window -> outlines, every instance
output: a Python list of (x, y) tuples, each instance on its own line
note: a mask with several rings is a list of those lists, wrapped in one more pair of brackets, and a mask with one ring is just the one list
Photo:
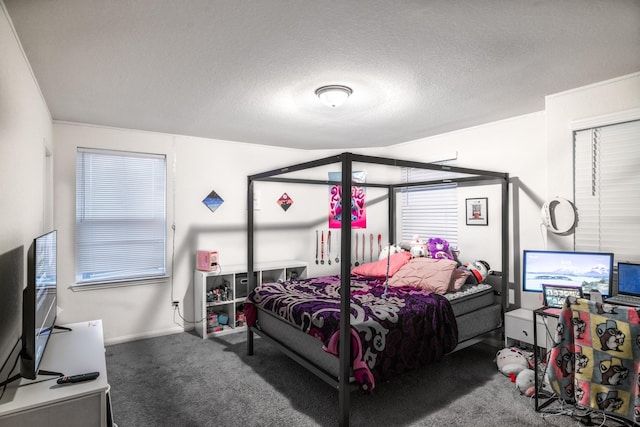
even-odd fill
[[(456, 184), (444, 184), (428, 187), (409, 187), (402, 190), (402, 201), (401, 222), (402, 233), (401, 241), (408, 242), (412, 240), (413, 236), (417, 235), (424, 240), (430, 237), (439, 237), (448, 241), (450, 245), (457, 245), (458, 241), (458, 201)], [(402, 182), (419, 182), (435, 180), (442, 178), (442, 172), (425, 169), (402, 168)]]
[(637, 249), (640, 238), (640, 199), (638, 191), (640, 187), (640, 121), (632, 121), (624, 123), (587, 129), (574, 132), (575, 174), (575, 201), (578, 214), (578, 224), (575, 231), (575, 250), (580, 251), (593, 251), (614, 252), (617, 261), (640, 262), (640, 256)]
[(166, 276), (166, 159), (164, 155), (147, 154), (79, 148), (77, 152), (76, 189), (76, 284), (89, 284), (128, 281), (162, 277)]

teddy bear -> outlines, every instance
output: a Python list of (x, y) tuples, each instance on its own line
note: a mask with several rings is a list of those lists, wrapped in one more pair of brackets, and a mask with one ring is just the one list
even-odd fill
[(421, 246), (412, 246), (410, 249), (411, 256), (414, 258), (420, 257), (424, 257), (426, 255), (423, 247)]
[(453, 254), (451, 252), (449, 247), (449, 243), (445, 240), (440, 238), (429, 238), (427, 246), (428, 246), (428, 252), (431, 258), (437, 259), (440, 258), (454, 260)]
[(418, 235), (414, 235), (409, 245), (409, 251), (413, 258), (426, 256), (427, 246), (420, 238)]

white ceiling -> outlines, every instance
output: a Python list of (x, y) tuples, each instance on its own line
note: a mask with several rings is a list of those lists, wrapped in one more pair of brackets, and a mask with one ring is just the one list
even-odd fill
[[(3, 0), (55, 121), (60, 120), (270, 145), (314, 149), (386, 146), (544, 109), (544, 96), (640, 70), (640, 0), (470, 0), (466, 1), (316, 0), (140, 0), (122, 1), (88, 0)], [(354, 89), (346, 104), (333, 110), (321, 104), (314, 94), (315, 89), (326, 84), (344, 84)]]

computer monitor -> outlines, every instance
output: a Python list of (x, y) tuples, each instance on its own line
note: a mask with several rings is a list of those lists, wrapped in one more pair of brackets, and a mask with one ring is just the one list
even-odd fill
[(529, 292), (543, 292), (542, 284), (550, 284), (580, 286), (584, 295), (589, 295), (590, 291), (598, 290), (604, 298), (610, 295), (613, 275), (613, 253), (537, 250), (523, 250), (523, 266), (522, 289)]
[(57, 312), (57, 233), (55, 230), (35, 238), (27, 253), (27, 282), (23, 294), (22, 338), (21, 367), (20, 373), (23, 378), (35, 379), (38, 374), (40, 364), (55, 323)]
[(618, 262), (618, 293), (623, 295), (640, 296), (640, 264), (622, 262)]

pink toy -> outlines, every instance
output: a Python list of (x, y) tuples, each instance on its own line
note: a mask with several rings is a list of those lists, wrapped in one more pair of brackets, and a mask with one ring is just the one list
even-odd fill
[[(360, 383), (362, 389), (366, 392), (371, 392), (375, 387), (375, 381), (373, 375), (365, 361), (361, 351), (362, 347), (360, 337), (354, 329), (351, 329), (351, 337), (352, 365), (353, 375), (357, 382)], [(329, 353), (339, 356), (339, 332), (335, 332), (331, 337), (327, 346), (322, 348)]]

